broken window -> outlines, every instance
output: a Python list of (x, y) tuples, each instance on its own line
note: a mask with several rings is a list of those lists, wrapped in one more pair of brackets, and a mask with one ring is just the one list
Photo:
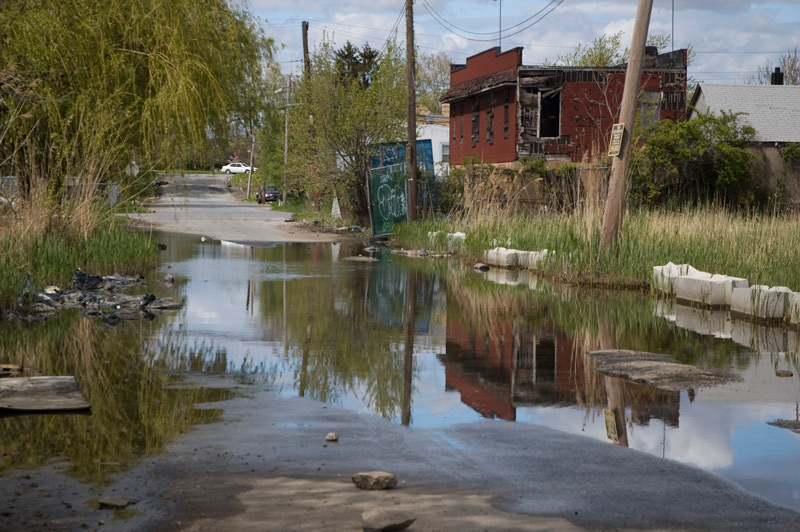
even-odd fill
[(540, 93), (539, 133), (538, 137), (558, 137), (560, 128), (560, 91), (556, 91)]
[(660, 112), (662, 97), (661, 91), (645, 91), (641, 93), (639, 100), (639, 110), (642, 128), (647, 128), (656, 124), (657, 124), (660, 119)]

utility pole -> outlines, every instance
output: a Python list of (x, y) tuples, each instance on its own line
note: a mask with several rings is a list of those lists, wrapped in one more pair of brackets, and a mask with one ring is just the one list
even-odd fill
[(415, 221), (417, 217), (417, 158), (416, 135), (416, 107), (415, 84), (415, 59), (413, 25), (413, 0), (406, 0), (406, 38), (407, 48), (406, 52), (408, 84), (408, 114), (407, 118), (408, 128), (407, 157), (408, 179), (408, 206), (407, 217), (409, 221)]
[(283, 184), (282, 200), (284, 205), (286, 205), (287, 199), (287, 173), (288, 157), (289, 135), (289, 120), (290, 98), (291, 88), (292, 84), (291, 79), (291, 73), (287, 77), (287, 85), (285, 93), (285, 132), (284, 155)]
[(632, 39), (630, 56), (627, 67), (619, 120), (624, 127), (620, 152), (613, 158), (611, 175), (604, 213), (599, 249), (600, 253), (608, 251), (613, 247), (621, 227), (627, 186), (626, 179), (626, 172), (632, 140), (632, 134), (636, 111), (644, 56), (653, 0), (639, 0)]
[(303, 47), (304, 69), (305, 75), (308, 76), (310, 68), (310, 65), (308, 51), (308, 33), (309, 23), (306, 21), (302, 21), (302, 37)]

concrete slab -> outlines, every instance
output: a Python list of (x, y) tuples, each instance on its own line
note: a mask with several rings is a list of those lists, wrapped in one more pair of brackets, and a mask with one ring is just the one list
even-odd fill
[(726, 276), (717, 276), (704, 272), (699, 272), (692, 274), (673, 278), (674, 291), (676, 299), (690, 303), (706, 307), (721, 308), (726, 306), (725, 301), (726, 287), (727, 283)]
[(789, 296), (792, 292), (787, 287), (768, 287), (764, 285), (755, 285), (748, 288), (732, 288), (731, 311), (735, 313), (762, 320), (778, 321), (783, 319), (788, 308)]
[(790, 324), (796, 325), (800, 325), (800, 293), (791, 292), (788, 296), (788, 303), (787, 312)]
[(694, 274), (700, 272), (688, 264), (682, 264), (678, 265), (674, 264), (670, 261), (666, 265), (653, 267), (653, 284), (657, 292), (668, 294), (673, 294), (673, 281), (676, 277)]

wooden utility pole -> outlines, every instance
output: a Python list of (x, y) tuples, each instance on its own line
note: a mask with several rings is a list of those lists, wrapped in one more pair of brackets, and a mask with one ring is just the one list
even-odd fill
[(309, 74), (310, 66), (308, 51), (308, 31), (309, 23), (306, 21), (302, 21), (302, 34), (303, 50), (304, 70), (306, 77)]
[(290, 99), (292, 82), (291, 79), (291, 73), (287, 77), (287, 86), (285, 90), (285, 132), (284, 155), (283, 184), (282, 201), (282, 205), (286, 205), (287, 199), (287, 181), (286, 177), (287, 175), (288, 157), (289, 135), (289, 119)]
[(632, 134), (641, 80), (642, 68), (653, 0), (639, 0), (632, 39), (630, 56), (627, 66), (619, 121), (624, 127), (620, 152), (613, 159), (611, 175), (604, 213), (599, 249), (601, 253), (610, 250), (616, 241), (622, 222), (627, 185), (626, 180), (626, 172), (632, 140)]
[(408, 128), (407, 157), (408, 179), (408, 206), (407, 217), (409, 221), (415, 221), (417, 217), (417, 158), (416, 135), (416, 108), (415, 85), (415, 59), (413, 25), (413, 0), (406, 0), (406, 38), (407, 48), (406, 52), (408, 85), (408, 114), (407, 118)]

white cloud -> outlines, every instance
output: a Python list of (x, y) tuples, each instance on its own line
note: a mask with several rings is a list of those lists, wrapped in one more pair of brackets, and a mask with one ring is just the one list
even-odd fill
[[(800, 45), (800, 0), (766, 1), (674, 0), (674, 41), (676, 49), (692, 45), (697, 54), (689, 72), (697, 79), (720, 83), (743, 82), (770, 59), (774, 63), (780, 54)], [(327, 34), (339, 45), (348, 40), (360, 46), (368, 42), (371, 46), (380, 48), (398, 21), (398, 42), (404, 42), (405, 20), (401, 13), (405, 0), (343, 0), (335, 3), (300, 0), (290, 3), (274, 0), (251, 0), (249, 7), (254, 14), (269, 21), (264, 27), (267, 34), (286, 46), (277, 54), (284, 70), (296, 70), (302, 57), (301, 20), (310, 21), (309, 39), (311, 48)], [(502, 4), (503, 48), (523, 46), (525, 64), (537, 64), (567, 53), (579, 44), (587, 44), (604, 33), (625, 32), (624, 47), (629, 43), (638, 2), (634, 0), (595, 2), (576, 2), (565, 0), (543, 19), (516, 35), (511, 35), (538, 20), (539, 15), (513, 29), (509, 29), (543, 9), (547, 10), (556, 5), (543, 0), (533, 3), (521, 0), (504, 0)], [(420, 49), (428, 52), (445, 51), (456, 61), (462, 62), (469, 56), (497, 45), (497, 32), (501, 4), (495, 0), (416, 0), (415, 5), (415, 40)], [(673, 34), (673, 1), (655, 0), (650, 23), (650, 33)], [(438, 13), (435, 19), (428, 10)]]

